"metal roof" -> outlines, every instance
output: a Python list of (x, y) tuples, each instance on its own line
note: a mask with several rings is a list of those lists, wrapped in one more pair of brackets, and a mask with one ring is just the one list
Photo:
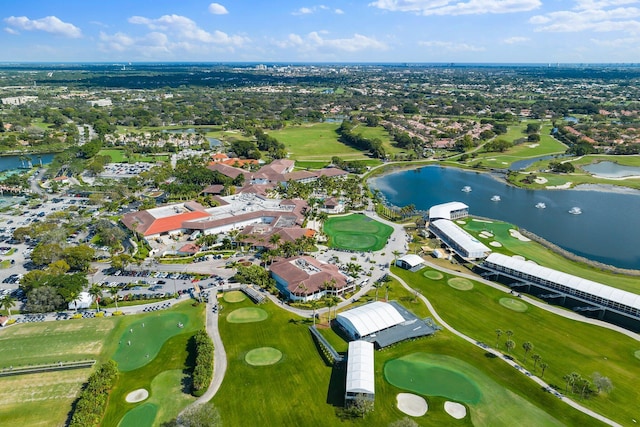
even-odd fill
[(565, 273), (549, 268), (538, 265), (532, 262), (523, 260), (497, 253), (492, 253), (486, 259), (486, 261), (507, 268), (577, 290), (585, 293), (640, 310), (640, 295)]
[(468, 233), (452, 221), (443, 219), (439, 219), (431, 222), (431, 225), (435, 227), (461, 247), (470, 255), (491, 252), (491, 249), (484, 245), (484, 244)]
[(359, 340), (350, 342), (348, 351), (346, 385), (346, 392), (356, 393), (371, 394), (375, 394), (374, 358), (374, 344), (368, 342)]
[(429, 219), (436, 219), (440, 218), (447, 219), (451, 219), (451, 212), (464, 209), (468, 209), (470, 207), (465, 204), (461, 202), (450, 202), (446, 203), (433, 206), (429, 209)]
[(405, 320), (401, 314), (390, 304), (378, 301), (375, 301), (338, 314), (338, 319), (349, 322), (356, 331), (360, 337), (363, 337), (384, 329), (394, 326), (401, 323)]
[(405, 262), (412, 267), (412, 268), (424, 263), (424, 259), (421, 257), (415, 254), (407, 254), (403, 256), (398, 259), (401, 260)]

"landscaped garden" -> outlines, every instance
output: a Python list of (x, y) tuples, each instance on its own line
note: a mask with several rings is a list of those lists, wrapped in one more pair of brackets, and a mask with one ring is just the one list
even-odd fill
[(392, 227), (374, 220), (362, 214), (353, 214), (348, 216), (330, 217), (324, 224), (324, 231), (329, 237), (329, 246), (335, 248), (362, 252), (371, 251), (375, 251), (383, 249), (393, 231)]

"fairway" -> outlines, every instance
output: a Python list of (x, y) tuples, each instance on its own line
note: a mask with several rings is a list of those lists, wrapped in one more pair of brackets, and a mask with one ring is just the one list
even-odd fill
[(244, 301), (246, 297), (243, 292), (239, 291), (231, 291), (225, 293), (223, 298), (225, 302), (232, 303), (236, 303)]
[(250, 351), (245, 355), (245, 360), (249, 365), (256, 366), (265, 366), (272, 365), (276, 363), (281, 360), (282, 356), (282, 352), (276, 348), (270, 347), (260, 347), (262, 348), (257, 348)]
[(432, 280), (439, 280), (443, 278), (443, 274), (435, 270), (427, 270), (423, 272), (424, 277), (425, 277)]
[(528, 308), (527, 304), (521, 301), (511, 298), (501, 298), (499, 301), (500, 305), (514, 311), (519, 312), (526, 312)]
[(151, 403), (145, 403), (127, 412), (118, 425), (120, 427), (133, 427), (152, 426), (158, 410), (158, 406)]
[(467, 291), (473, 289), (474, 286), (472, 282), (467, 279), (455, 277), (456, 278), (450, 278), (447, 282), (449, 286), (453, 288), (458, 290)]
[(159, 313), (155, 316), (151, 317), (146, 317), (130, 325), (130, 328), (120, 336), (117, 350), (112, 359), (117, 362), (119, 371), (124, 372), (131, 371), (145, 365), (154, 359), (167, 339), (175, 335), (182, 333), (183, 329), (179, 325), (185, 326), (189, 320), (187, 315), (180, 313)]
[(269, 132), (269, 135), (274, 137), (284, 144), (290, 158), (294, 160), (317, 160), (330, 161), (333, 156), (337, 156), (346, 160), (361, 159), (368, 159), (363, 152), (338, 141), (339, 136), (336, 131), (341, 123), (311, 123), (297, 126), (289, 126), (283, 129)]
[(259, 322), (267, 319), (268, 315), (266, 311), (262, 309), (253, 307), (245, 307), (232, 311), (227, 317), (227, 322), (234, 323), (244, 323)]
[(335, 248), (358, 251), (375, 251), (383, 249), (389, 237), (393, 231), (392, 227), (381, 223), (361, 214), (351, 214), (353, 215), (329, 218), (324, 224), (324, 231), (329, 237), (329, 246)]
[(387, 381), (394, 386), (428, 396), (438, 396), (466, 403), (479, 403), (481, 396), (480, 388), (473, 381), (460, 371), (437, 364), (432, 364), (427, 357), (423, 357), (423, 353), (414, 353), (409, 355), (388, 361), (384, 366), (384, 376)]

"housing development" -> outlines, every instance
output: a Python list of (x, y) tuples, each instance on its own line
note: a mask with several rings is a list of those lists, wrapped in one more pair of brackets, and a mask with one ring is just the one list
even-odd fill
[(0, 64), (0, 390), (0, 425), (77, 426), (390, 426), (635, 425), (640, 418), (640, 265), (636, 247), (640, 201), (640, 69), (632, 66), (289, 64), (131, 63), (126, 64)]

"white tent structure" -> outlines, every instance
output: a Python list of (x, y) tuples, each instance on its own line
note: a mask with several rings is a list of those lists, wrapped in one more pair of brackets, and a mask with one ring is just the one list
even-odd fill
[(461, 202), (450, 202), (446, 203), (432, 206), (429, 210), (429, 220), (442, 219), (454, 220), (460, 218), (467, 217), (469, 212), (469, 206)]
[(359, 397), (369, 400), (374, 400), (375, 392), (374, 357), (374, 344), (364, 341), (350, 341), (348, 351), (346, 382), (345, 401), (346, 403)]
[(439, 238), (449, 247), (464, 259), (476, 259), (486, 257), (492, 250), (450, 220), (441, 219), (429, 222), (429, 230)]
[(68, 307), (70, 310), (83, 309), (90, 308), (92, 303), (92, 299), (91, 295), (87, 292), (80, 292), (77, 299), (73, 301), (69, 302)]
[(396, 266), (404, 269), (411, 270), (420, 266), (424, 264), (424, 260), (419, 256), (415, 254), (406, 254), (396, 260)]
[(402, 315), (390, 304), (384, 302), (376, 301), (338, 314), (337, 321), (345, 330), (349, 335), (355, 339), (359, 339), (399, 324), (405, 321)]
[(484, 262), (484, 266), (489, 269), (503, 274), (556, 290), (616, 311), (630, 315), (636, 318), (640, 318), (640, 295), (598, 283), (593, 281), (541, 266), (537, 264), (501, 254), (491, 253)]

